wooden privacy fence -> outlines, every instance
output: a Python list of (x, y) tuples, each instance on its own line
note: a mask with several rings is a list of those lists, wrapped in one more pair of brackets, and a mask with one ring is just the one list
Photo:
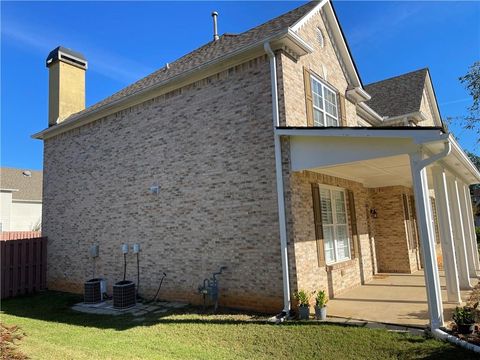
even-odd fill
[(0, 287), (1, 299), (9, 298), (21, 295), (32, 293), (46, 288), (47, 252), (47, 237), (38, 237), (36, 238), (30, 238), (11, 240), (0, 240), (0, 262), (1, 260)]

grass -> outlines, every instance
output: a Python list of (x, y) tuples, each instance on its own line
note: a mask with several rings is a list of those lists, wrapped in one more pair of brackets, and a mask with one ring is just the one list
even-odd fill
[(435, 340), (411, 335), (356, 327), (349, 327), (311, 322), (291, 322), (281, 325), (272, 325), (257, 317), (239, 314), (207, 315), (196, 314), (194, 307), (181, 313), (166, 315), (151, 315), (140, 322), (129, 316), (107, 316), (82, 314), (71, 310), (70, 305), (81, 300), (77, 295), (52, 292), (48, 292), (34, 296), (2, 301), (1, 321), (9, 326), (18, 325), (25, 335), (19, 343), (17, 350), (34, 359), (273, 359), (408, 359), (474, 359), (474, 354)]

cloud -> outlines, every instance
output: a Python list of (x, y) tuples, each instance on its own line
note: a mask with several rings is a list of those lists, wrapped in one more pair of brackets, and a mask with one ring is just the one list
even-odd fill
[(471, 97), (467, 97), (465, 98), (457, 99), (440, 103), (439, 106), (451, 105), (452, 104), (460, 103), (472, 101), (472, 99)]
[(73, 48), (85, 54), (89, 64), (89, 70), (105, 76), (121, 83), (129, 84), (145, 76), (153, 71), (150, 67), (131, 59), (126, 58), (100, 48), (96, 45), (79, 40), (69, 34), (67, 35), (62, 31), (55, 32), (55, 36), (52, 35), (52, 30), (36, 29), (29, 26), (22, 25), (9, 20), (7, 24), (3, 23), (1, 29), (2, 41), (10, 41), (15, 45), (24, 47), (26, 46), (29, 50), (46, 56), (52, 49), (61, 44), (67, 47)]

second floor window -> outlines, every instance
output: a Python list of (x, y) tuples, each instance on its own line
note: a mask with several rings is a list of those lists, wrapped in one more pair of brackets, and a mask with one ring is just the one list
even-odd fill
[(313, 126), (339, 126), (339, 122), (337, 96), (336, 92), (323, 83), (318, 80), (313, 76), (311, 76), (312, 95), (313, 105)]

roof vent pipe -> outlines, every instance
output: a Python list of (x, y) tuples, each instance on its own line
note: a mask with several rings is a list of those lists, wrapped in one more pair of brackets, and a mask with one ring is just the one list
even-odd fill
[(211, 15), (212, 15), (213, 21), (213, 40), (215, 41), (219, 40), (219, 37), (217, 27), (217, 22), (218, 12), (214, 11), (213, 11)]

